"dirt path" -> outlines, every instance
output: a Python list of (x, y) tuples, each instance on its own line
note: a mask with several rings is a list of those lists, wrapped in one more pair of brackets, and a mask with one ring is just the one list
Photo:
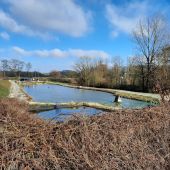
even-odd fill
[(9, 80), (11, 84), (10, 92), (9, 97), (10, 98), (17, 98), (19, 100), (23, 101), (28, 102), (29, 98), (22, 90), (21, 88), (15, 81)]

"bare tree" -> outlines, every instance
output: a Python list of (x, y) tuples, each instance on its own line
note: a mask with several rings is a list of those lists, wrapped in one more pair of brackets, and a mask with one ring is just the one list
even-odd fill
[(138, 27), (133, 33), (133, 37), (137, 47), (138, 53), (138, 54), (141, 58), (141, 55), (144, 59), (141, 60), (143, 66), (145, 66), (144, 70), (142, 71), (145, 71), (145, 74), (146, 86), (148, 92), (151, 87), (151, 82), (153, 82), (153, 79), (155, 75), (155, 71), (158, 65), (158, 57), (161, 52), (162, 49), (166, 46), (168, 41), (167, 38), (167, 34), (166, 25), (162, 18), (160, 17), (156, 17), (152, 18), (149, 18), (143, 21), (140, 21)]
[(25, 63), (22, 61), (14, 59), (13, 59), (11, 60), (10, 61), (10, 66), (9, 66), (11, 71), (14, 72), (16, 76), (20, 77), (20, 73), (23, 69)]
[(56, 79), (61, 77), (61, 73), (59, 71), (55, 70), (54, 70), (49, 73), (50, 77), (56, 78)]
[(7, 75), (5, 74), (6, 72), (9, 68), (9, 64), (8, 60), (4, 59), (5, 60), (1, 60), (1, 65), (3, 73), (3, 77), (4, 77)]
[(90, 84), (90, 78), (93, 65), (92, 67), (92, 65), (91, 58), (87, 56), (83, 56), (85, 57), (81, 57), (75, 65), (75, 67), (74, 65), (75, 69), (79, 75), (79, 82), (82, 86), (83, 85), (89, 86)]
[(101, 87), (106, 86), (107, 82), (107, 80), (108, 70), (107, 65), (103, 60), (99, 59), (101, 60), (95, 62), (93, 65), (94, 65), (93, 68), (92, 72), (93, 74), (91, 77), (91, 81), (94, 83), (91, 85)]
[(31, 63), (29, 62), (25, 64), (26, 70), (27, 72), (27, 76), (29, 76), (29, 72), (32, 67)]
[(113, 85), (117, 87), (121, 85), (122, 81), (121, 83), (122, 80), (121, 79), (122, 75), (121, 77), (122, 64), (122, 60), (120, 56), (117, 56), (113, 57), (112, 61), (113, 65), (111, 71), (112, 81)]
[(127, 74), (128, 72), (128, 78), (131, 80), (130, 85), (134, 86), (138, 86), (140, 90), (145, 91), (145, 86), (146, 88), (145, 81), (146, 75), (145, 68), (146, 68), (144, 63), (145, 59), (143, 56), (137, 56), (139, 57), (133, 56), (135, 57), (130, 57), (129, 60)]

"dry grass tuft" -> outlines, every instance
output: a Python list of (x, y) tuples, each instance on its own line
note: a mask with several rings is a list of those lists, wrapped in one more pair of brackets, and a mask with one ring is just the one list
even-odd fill
[(0, 165), (2, 169), (23, 169), (27, 170), (31, 169), (40, 170), (47, 169), (51, 170), (54, 169), (58, 170), (62, 169), (69, 170), (100, 170), (98, 169), (107, 170), (127, 169), (131, 170), (145, 169), (166, 170), (170, 169), (170, 105), (168, 104), (161, 107), (156, 107), (139, 110), (128, 110), (116, 111), (112, 113), (106, 113), (102, 115), (89, 117), (73, 116), (73, 118), (63, 123), (55, 124), (36, 118), (27, 111), (27, 107), (24, 103), (20, 103), (15, 100), (8, 99), (4, 100), (0, 100), (0, 155)]

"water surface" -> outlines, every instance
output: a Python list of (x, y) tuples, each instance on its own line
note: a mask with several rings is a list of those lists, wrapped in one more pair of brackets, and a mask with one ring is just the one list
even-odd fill
[(60, 121), (62, 121), (71, 116), (74, 114), (87, 115), (93, 115), (98, 114), (103, 112), (103, 111), (98, 109), (86, 107), (81, 107), (77, 108), (63, 108), (54, 110), (46, 111), (41, 112), (37, 114), (40, 117), (44, 119), (50, 119)]
[[(56, 85), (44, 84), (40, 84), (42, 85), (26, 86), (25, 85), (24, 89), (33, 99), (33, 101), (40, 102), (52, 102), (56, 103), (67, 102), (75, 101), (73, 102), (95, 102), (103, 104), (112, 105), (114, 106), (116, 104), (112, 101), (114, 101), (115, 97), (114, 95), (106, 92), (102, 92), (98, 91), (81, 89), (72, 88)], [(150, 103), (142, 101), (135, 100), (124, 98), (122, 98), (121, 107), (126, 108), (141, 108), (146, 107), (151, 104)]]

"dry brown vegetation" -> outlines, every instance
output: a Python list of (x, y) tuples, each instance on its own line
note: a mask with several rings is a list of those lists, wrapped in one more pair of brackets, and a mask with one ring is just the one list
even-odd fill
[(42, 170), (45, 169), (54, 169), (58, 170), (63, 169), (96, 170), (133, 169), (149, 169), (166, 170), (170, 169), (170, 107), (168, 104), (161, 107), (156, 107), (139, 110), (124, 110), (91, 117), (73, 116), (73, 118), (62, 123), (49, 122), (36, 118), (27, 111), (26, 105), (15, 100), (5, 99), (7, 100), (0, 100), (0, 165), (1, 169), (28, 169)]

